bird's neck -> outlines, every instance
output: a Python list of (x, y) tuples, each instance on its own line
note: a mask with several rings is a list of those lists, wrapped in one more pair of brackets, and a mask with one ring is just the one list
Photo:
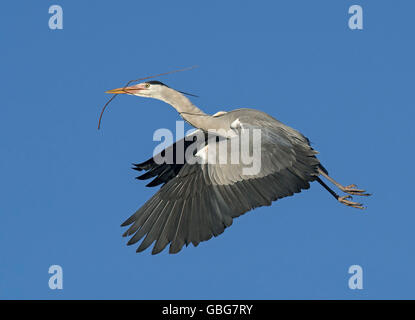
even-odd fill
[(162, 95), (161, 100), (169, 104), (175, 108), (182, 118), (195, 128), (199, 128), (207, 132), (210, 129), (215, 129), (214, 118), (211, 116), (205, 113), (197, 107), (186, 97), (182, 94), (170, 88), (166, 88)]

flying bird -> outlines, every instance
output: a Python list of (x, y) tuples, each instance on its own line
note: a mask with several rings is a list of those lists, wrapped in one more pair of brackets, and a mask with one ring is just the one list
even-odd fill
[[(197, 130), (165, 149), (158, 156), (173, 154), (172, 162), (159, 162), (156, 155), (142, 163), (134, 164), (133, 169), (146, 172), (136, 178), (141, 180), (153, 179), (147, 186), (152, 187), (161, 185), (160, 189), (139, 209), (122, 224), (123, 227), (129, 226), (123, 236), (129, 237), (128, 246), (142, 240), (136, 251), (141, 252), (154, 243), (152, 254), (160, 253), (170, 243), (169, 253), (176, 253), (191, 243), (195, 246), (221, 234), (232, 224), (233, 219), (254, 208), (271, 205), (273, 201), (292, 195), (310, 187), (310, 182), (316, 181), (340, 203), (353, 208), (364, 209), (363, 204), (352, 201), (352, 195), (363, 196), (371, 195), (353, 185), (344, 186), (331, 178), (316, 156), (317, 152), (311, 147), (308, 139), (298, 131), (284, 124), (265, 113), (258, 110), (245, 108), (226, 112), (222, 111), (212, 115), (206, 114), (192, 103), (184, 92), (175, 90), (159, 81), (148, 81), (137, 84), (107, 91), (113, 94), (125, 94), (161, 100), (172, 106), (184, 120)], [(207, 155), (212, 148), (218, 150), (221, 141), (229, 141), (241, 137), (246, 130), (260, 130), (261, 135), (260, 144), (251, 143), (250, 152), (256, 147), (259, 151), (256, 156), (260, 161), (260, 169), (256, 172), (245, 172), (246, 164), (237, 161), (213, 162), (206, 161)], [(195, 143), (198, 148), (190, 154), (200, 161), (189, 161), (184, 155)], [(323, 178), (329, 181), (345, 194), (340, 196), (324, 182)], [(207, 134), (213, 130), (220, 132), (212, 138)], [(194, 139), (200, 134), (206, 139)], [(225, 155), (231, 156), (227, 148)]]

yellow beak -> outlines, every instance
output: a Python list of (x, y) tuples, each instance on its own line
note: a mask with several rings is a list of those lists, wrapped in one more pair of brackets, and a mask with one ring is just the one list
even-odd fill
[(129, 93), (128, 90), (128, 88), (116, 88), (118, 89), (109, 90), (104, 93), (113, 94), (124, 94)]
[(113, 94), (134, 94), (138, 92), (139, 91), (147, 89), (141, 84), (137, 84), (132, 86), (120, 88), (115, 89), (106, 91), (106, 93)]

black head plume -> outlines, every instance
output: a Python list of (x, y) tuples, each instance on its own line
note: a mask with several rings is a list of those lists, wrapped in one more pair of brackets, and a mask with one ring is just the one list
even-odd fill
[[(165, 86), (171, 88), (165, 84), (161, 82), (156, 80), (151, 80), (153, 81), (147, 81), (147, 83), (152, 84), (160, 85)], [(177, 90), (179, 92), (185, 95), (195, 97), (199, 97), (199, 96), (192, 94)]]
[(199, 96), (192, 94), (181, 91), (177, 91), (185, 95), (195, 97), (199, 97)]
[(147, 81), (147, 83), (152, 84), (162, 85), (168, 87), (168, 86), (161, 82), (156, 80), (151, 80), (153, 81)]

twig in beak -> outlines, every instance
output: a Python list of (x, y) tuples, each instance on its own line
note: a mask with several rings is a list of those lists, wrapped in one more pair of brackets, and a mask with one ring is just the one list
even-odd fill
[[(146, 77), (138, 79), (128, 81), (128, 83), (122, 88), (124, 89), (130, 85), (133, 82), (145, 80), (153, 78), (170, 74), (185, 71), (189, 70), (199, 67), (196, 65), (194, 66), (185, 68), (159, 74)], [(98, 130), (100, 129), (102, 117), (104, 112), (106, 108), (112, 100), (114, 100), (118, 93), (116, 93), (107, 101), (102, 110), (100, 114), (98, 126)]]

